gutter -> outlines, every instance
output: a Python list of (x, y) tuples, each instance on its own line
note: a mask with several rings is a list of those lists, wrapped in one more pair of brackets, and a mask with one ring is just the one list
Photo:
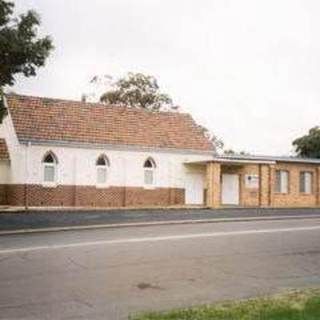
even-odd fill
[(276, 164), (276, 161), (260, 160), (262, 161), (254, 160), (249, 160), (251, 159), (246, 160), (228, 159), (221, 158), (217, 157), (213, 157), (212, 159), (203, 161), (188, 161), (183, 163), (186, 164), (206, 164), (212, 162), (216, 162), (224, 164), (224, 163), (237, 164)]
[(197, 224), (220, 223), (238, 222), (273, 221), (294, 220), (315, 219), (319, 219), (319, 215), (311, 214), (310, 215), (300, 216), (295, 215), (289, 216), (277, 216), (255, 217), (223, 218), (203, 219), (191, 220), (193, 219), (185, 220), (159, 221), (149, 222), (126, 223), (108, 224), (82, 225), (74, 226), (49, 227), (45, 228), (32, 228), (0, 231), (0, 236), (22, 234), (55, 232), (66, 231), (96, 230), (103, 229), (117, 229), (121, 228), (142, 227), (162, 226), (175, 225), (190, 225)]
[(72, 141), (50, 140), (43, 140), (24, 138), (20, 138), (18, 139), (21, 144), (28, 145), (28, 143), (32, 143), (32, 145), (45, 146), (50, 145), (60, 147), (67, 147), (89, 149), (99, 149), (121, 151), (126, 151), (149, 152), (173, 153), (184, 154), (192, 154), (213, 156), (214, 152), (210, 150), (181, 149), (170, 148), (154, 147), (149, 147), (136, 145), (124, 144), (111, 144), (89, 143)]

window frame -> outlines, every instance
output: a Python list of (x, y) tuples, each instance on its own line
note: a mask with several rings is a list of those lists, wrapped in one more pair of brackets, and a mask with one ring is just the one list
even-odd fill
[[(286, 195), (290, 193), (290, 174), (289, 170), (279, 169), (278, 168), (275, 172), (275, 193), (278, 194)], [(283, 184), (282, 186), (283, 180), (282, 179), (283, 174), (286, 174), (287, 180), (286, 190), (284, 192), (283, 188)], [(280, 181), (277, 180), (278, 176), (278, 172), (279, 174)], [(278, 187), (278, 181), (279, 183), (279, 190)]]
[[(313, 193), (313, 188), (314, 190), (313, 183), (314, 180), (313, 176), (313, 172), (311, 171), (300, 171), (299, 178), (299, 193), (305, 195), (312, 195)], [(306, 178), (305, 178), (307, 174), (310, 175), (310, 190), (309, 192), (305, 191), (307, 190), (306, 185)], [(303, 183), (304, 181), (303, 188), (305, 189), (301, 190), (302, 183), (301, 185), (301, 179), (303, 176)]]
[[(57, 187), (58, 183), (58, 160), (55, 154), (51, 151), (48, 152), (44, 154), (42, 161), (42, 185), (45, 187), (50, 187), (52, 188)], [(46, 177), (45, 171), (47, 167), (52, 168), (53, 168), (54, 176), (53, 181), (46, 181), (45, 179), (45, 175)], [(46, 162), (46, 158), (47, 158), (50, 154), (54, 162)]]
[[(105, 154), (101, 154), (96, 158), (95, 169), (95, 184), (97, 188), (104, 188), (108, 186), (109, 184), (109, 171), (110, 163), (108, 158)], [(105, 181), (103, 182), (99, 182), (99, 173), (98, 173), (100, 169), (104, 169), (105, 171)], [(100, 165), (102, 164), (98, 164), (100, 159), (103, 159), (105, 163), (106, 164)]]
[[(157, 169), (156, 163), (152, 157), (149, 157), (144, 161), (143, 166), (143, 187), (146, 189), (155, 189), (156, 187), (156, 167)], [(147, 172), (152, 174), (152, 184), (146, 183), (146, 174)], [(151, 167), (147, 166), (149, 167), (146, 166), (147, 161), (151, 163)]]

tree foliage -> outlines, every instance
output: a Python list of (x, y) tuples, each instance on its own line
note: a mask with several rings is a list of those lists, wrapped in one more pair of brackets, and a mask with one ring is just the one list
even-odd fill
[[(0, 104), (3, 99), (3, 88), (7, 85), (12, 86), (15, 82), (16, 75), (21, 74), (27, 77), (36, 76), (36, 68), (43, 66), (53, 47), (52, 40), (47, 36), (40, 38), (38, 36), (38, 28), (40, 25), (40, 18), (36, 12), (32, 10), (27, 11), (27, 12), (16, 17), (13, 17), (14, 3), (6, 0), (0, 0), (0, 89)], [(1, 108), (5, 108), (2, 103)], [(1, 114), (4, 114), (2, 109)]]
[(200, 125), (197, 126), (202, 130), (202, 131), (205, 137), (210, 141), (214, 148), (214, 151), (217, 152), (222, 150), (224, 146), (224, 142), (214, 134), (214, 133), (204, 126)]
[[(140, 109), (144, 109), (152, 112), (167, 111), (179, 111), (179, 107), (173, 104), (173, 101), (170, 96), (161, 92), (157, 80), (152, 76), (139, 73), (128, 73), (126, 76), (115, 81), (113, 79), (110, 75), (105, 75), (102, 77), (95, 76), (91, 82), (98, 84), (100, 83), (109, 84), (109, 89), (101, 96), (100, 101), (104, 103)], [(198, 124), (198, 128), (202, 131), (203, 135), (211, 142), (215, 151), (217, 151), (223, 148), (223, 141), (205, 127)]]
[(293, 145), (298, 156), (302, 157), (313, 158), (320, 158), (320, 127), (318, 126), (317, 126), (310, 129), (307, 135), (300, 137), (293, 141)]
[(119, 79), (111, 83), (110, 88), (101, 96), (100, 101), (104, 103), (141, 109), (145, 109), (151, 111), (160, 111), (164, 109), (173, 109), (178, 108), (172, 104), (173, 102), (169, 95), (161, 92), (157, 80), (152, 76), (139, 73), (129, 73), (124, 77)]
[(235, 151), (232, 149), (225, 149), (223, 152), (224, 155), (231, 156), (247, 156), (251, 154), (245, 151)]

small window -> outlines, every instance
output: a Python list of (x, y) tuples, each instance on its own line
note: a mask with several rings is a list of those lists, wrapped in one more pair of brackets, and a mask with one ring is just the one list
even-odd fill
[(154, 170), (145, 170), (145, 174), (144, 183), (147, 185), (153, 185), (154, 180), (153, 171)]
[(311, 194), (312, 192), (313, 176), (312, 172), (301, 172), (300, 175), (300, 193)]
[(44, 159), (44, 162), (47, 163), (53, 163), (55, 162), (55, 158), (52, 153), (50, 153), (46, 155)]
[(144, 184), (147, 186), (153, 186), (155, 183), (155, 179), (154, 174), (155, 176), (155, 170), (156, 166), (154, 161), (152, 158), (148, 158), (144, 163)]
[(104, 156), (100, 156), (98, 159), (96, 164), (99, 166), (106, 166), (107, 164), (106, 160)]
[(144, 168), (153, 168), (154, 167), (153, 163), (154, 162), (149, 159), (145, 161)]
[(97, 178), (97, 184), (100, 185), (105, 185), (107, 182), (107, 167), (109, 166), (109, 162), (107, 157), (104, 155), (100, 155), (102, 156), (99, 156), (96, 162)]
[(97, 183), (100, 184), (105, 184), (107, 181), (107, 172), (106, 168), (98, 167), (97, 170)]
[(51, 151), (44, 156), (42, 163), (43, 163), (43, 180), (45, 184), (52, 184), (56, 183), (57, 177), (57, 164), (58, 162), (56, 157)]
[(53, 166), (45, 165), (44, 170), (44, 182), (54, 183), (55, 181), (55, 168)]
[(289, 172), (284, 170), (278, 170), (276, 171), (275, 188), (275, 192), (280, 193), (287, 194), (289, 190)]

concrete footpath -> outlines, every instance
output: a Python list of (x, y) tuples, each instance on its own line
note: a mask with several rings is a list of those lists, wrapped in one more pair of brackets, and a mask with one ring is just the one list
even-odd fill
[(226, 209), (162, 209), (108, 210), (104, 211), (88, 210), (59, 210), (18, 212), (13, 213), (3, 212), (0, 213), (0, 234), (7, 234), (31, 232), (70, 230), (100, 228), (107, 228), (154, 225), (203, 223), (214, 222), (271, 220), (294, 219), (320, 218), (320, 208), (264, 209), (224, 208)]

